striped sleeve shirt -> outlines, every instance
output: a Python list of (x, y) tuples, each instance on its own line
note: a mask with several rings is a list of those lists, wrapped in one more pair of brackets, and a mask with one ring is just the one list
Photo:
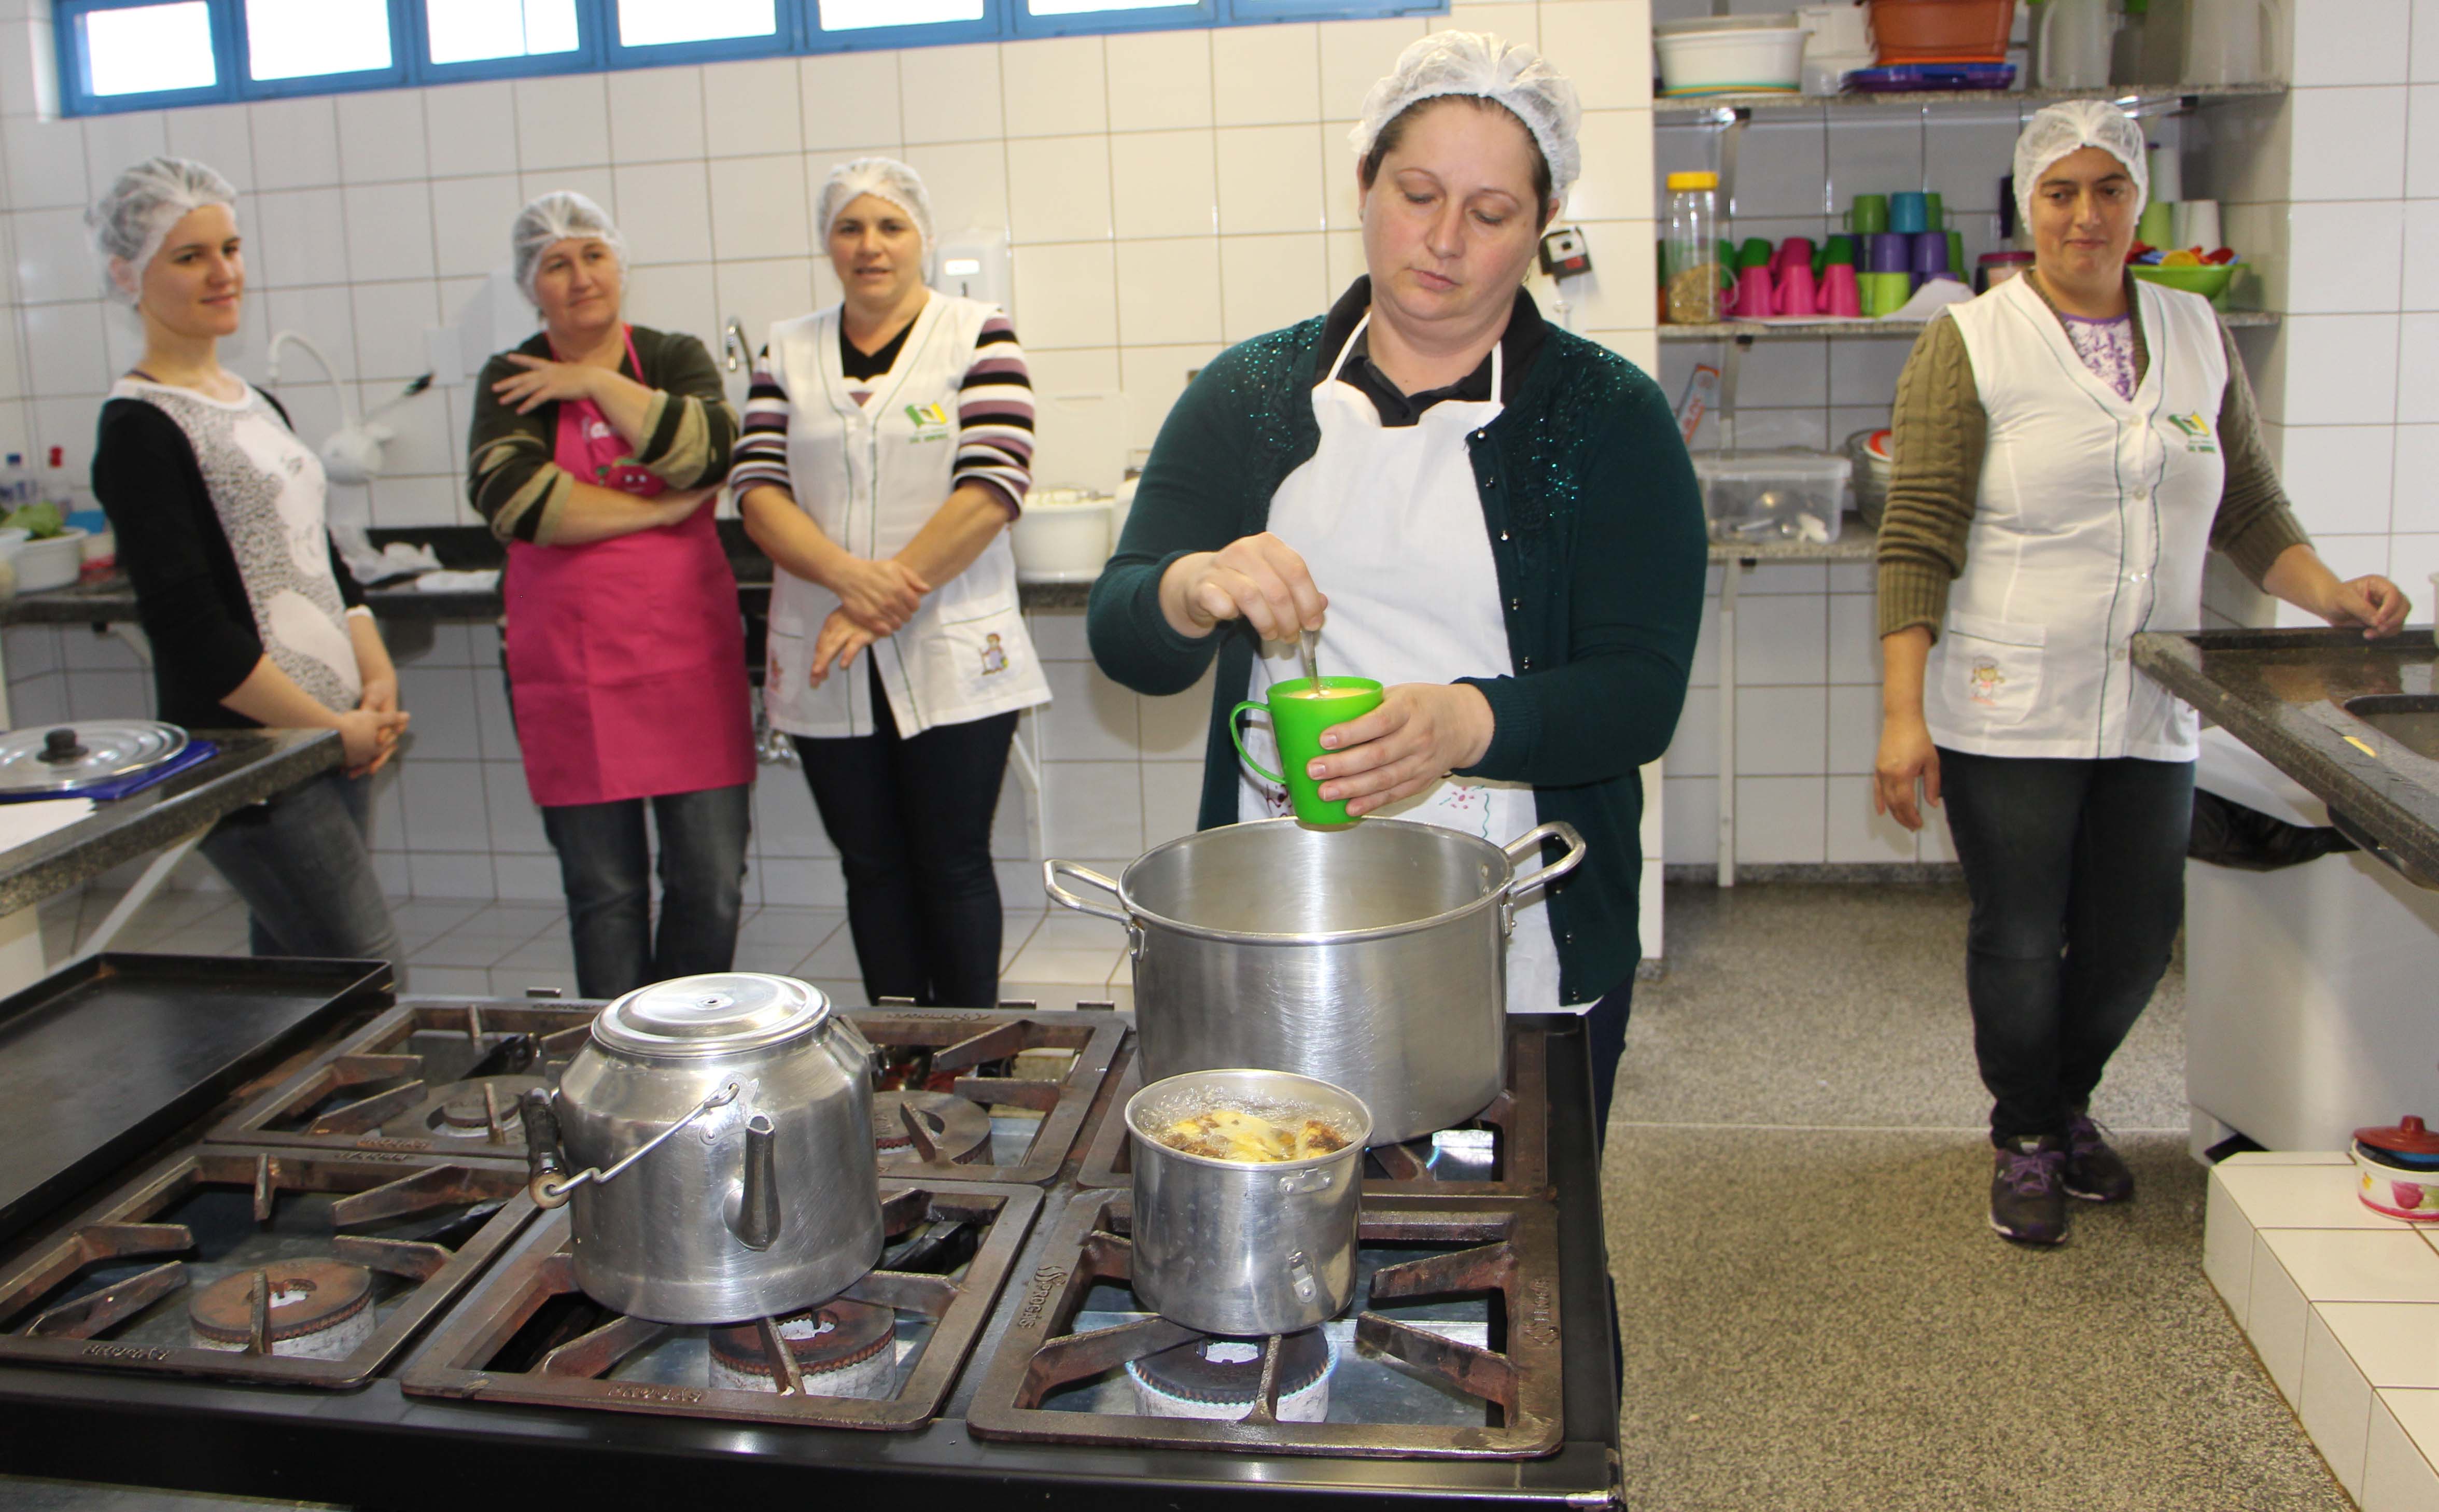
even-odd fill
[[(970, 482), (982, 482), (996, 489), (1013, 517), (1030, 486), (1034, 430), (1034, 408), (1025, 359), (1010, 322), (1004, 314), (992, 313), (977, 337), (974, 353), (960, 380), (958, 398), (959, 434), (951, 484), (952, 490)], [(756, 486), (774, 487), (794, 495), (788, 471), (786, 437), (795, 402), (772, 367), (766, 347), (757, 365), (744, 409), (730, 483), (739, 493)], [(868, 388), (854, 393), (858, 404), (869, 400)]]

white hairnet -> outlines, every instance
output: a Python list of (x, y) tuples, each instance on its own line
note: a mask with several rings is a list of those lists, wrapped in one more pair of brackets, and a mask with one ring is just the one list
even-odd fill
[(866, 194), (878, 197), (904, 211), (917, 228), (927, 255), (934, 247), (934, 225), (927, 193), (918, 173), (906, 164), (887, 157), (870, 156), (835, 166), (823, 185), (815, 210), (819, 233), (825, 245), (836, 218), (855, 200)]
[(2014, 149), (2013, 169), (2019, 224), (2029, 229), (2031, 198), (2041, 175), (2060, 159), (2085, 147), (2098, 147), (2117, 158), (2127, 170), (2136, 189), (2135, 214), (2139, 216), (2149, 195), (2145, 134), (2140, 124), (2112, 103), (2099, 99), (2078, 99), (2052, 103), (2034, 114), (2022, 128)]
[[(105, 285), (113, 298), (133, 306), (144, 273), (177, 222), (192, 211), (209, 205), (235, 205), (237, 191), (227, 180), (208, 166), (190, 160), (157, 155), (124, 170), (85, 218), (102, 265)], [(124, 282), (113, 270), (113, 259), (123, 259), (130, 273)]]
[(1495, 101), (1516, 116), (1532, 135), (1550, 169), (1553, 195), (1563, 195), (1580, 174), (1580, 156), (1576, 137), (1581, 112), (1574, 84), (1527, 45), (1504, 43), (1494, 34), (1450, 30), (1421, 38), (1404, 48), (1392, 73), (1377, 81), (1365, 96), (1359, 121), (1348, 136), (1360, 159), (1368, 154), (1381, 131), (1403, 111), (1421, 100), (1447, 96), (1471, 96)]
[(539, 306), (535, 281), (543, 255), (551, 245), (564, 240), (598, 240), (614, 255), (623, 273), (628, 263), (628, 244), (606, 212), (592, 199), (577, 191), (552, 191), (533, 199), (518, 214), (512, 231), (512, 265), (515, 281), (529, 300)]

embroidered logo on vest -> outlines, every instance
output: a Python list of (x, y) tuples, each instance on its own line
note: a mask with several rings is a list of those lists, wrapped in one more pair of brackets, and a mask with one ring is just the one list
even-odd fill
[(1996, 705), (1998, 689), (2005, 683), (2006, 679), (1994, 661), (1987, 658), (1979, 658), (1972, 663), (1969, 671), (1972, 703), (1987, 705)]
[(2171, 415), (2166, 418), (2184, 438), (2188, 452), (2195, 454), (2215, 454), (2217, 450), (2211, 421), (2208, 418), (2199, 413), (2189, 415)]
[(1001, 634), (993, 632), (988, 634), (986, 646), (981, 654), (983, 675), (987, 677), (1006, 671), (1008, 666), (1008, 657), (1002, 644)]
[(950, 433), (951, 418), (943, 403), (904, 405), (905, 414), (917, 429), (913, 440), (923, 442), (946, 439)]

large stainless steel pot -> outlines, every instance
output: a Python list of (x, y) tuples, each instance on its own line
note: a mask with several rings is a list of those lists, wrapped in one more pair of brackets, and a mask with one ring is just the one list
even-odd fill
[[(1362, 1102), (1343, 1089), (1309, 1077), (1270, 1071), (1235, 1069), (1187, 1074), (1146, 1085), (1125, 1108), (1133, 1150), (1130, 1284), (1139, 1300), (1172, 1321), (1208, 1333), (1251, 1336), (1289, 1333), (1318, 1325), (1344, 1311), (1356, 1290), (1362, 1154), (1371, 1119)], [(1172, 1122), (1219, 1106), (1248, 1110), (1270, 1108), (1321, 1119), (1348, 1142), (1336, 1153), (1290, 1162), (1238, 1163), (1186, 1153), (1162, 1143), (1157, 1134)]]
[(722, 1324), (796, 1312), (829, 1299), (871, 1270), (884, 1242), (871, 1130), (871, 1047), (817, 988), (792, 979), (749, 972), (678, 978), (629, 993), (605, 1007), (561, 1076), (556, 1096), (537, 1090), (524, 1105), (535, 1201), (549, 1208), (571, 1201), (575, 1279), (589, 1297), (629, 1315), (673, 1324)]
[[(1587, 847), (1570, 825), (1543, 823), (1506, 847), (1433, 825), (1373, 819), (1344, 830), (1317, 830), (1285, 819), (1221, 827), (1176, 839), (1139, 857), (1115, 881), (1068, 861), (1045, 862), (1045, 888), (1062, 905), (1125, 924), (1131, 935), (1135, 1009), (1147, 1080), (1214, 1068), (1255, 1067), (1297, 1073), (1346, 1089), (1370, 1109), (1374, 1144), (1398, 1143), (1461, 1123), (1487, 1105), (1504, 1086), (1504, 959), (1519, 898), (1574, 869)], [(1115, 893), (1119, 909), (1091, 903), (1061, 884), (1063, 876)], [(1568, 847), (1562, 859), (1527, 875), (1519, 872), (1553, 838)]]

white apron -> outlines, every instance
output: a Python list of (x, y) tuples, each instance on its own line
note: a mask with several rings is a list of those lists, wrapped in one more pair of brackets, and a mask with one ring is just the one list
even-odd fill
[(2059, 322), (2025, 279), (2014, 279), (1946, 312), (1960, 328), (1989, 428), (1965, 569), (1950, 589), (1949, 617), (1927, 663), (1923, 711), (1936, 744), (1978, 755), (2024, 757), (2195, 759), (2197, 714), (2132, 666), (2129, 642), (2137, 631), (2198, 629), (2204, 563), (2225, 474), (2216, 421), (2229, 375), (2216, 320), (2202, 298), (2143, 282), (2134, 286), (2150, 364), (2131, 400), (2124, 400), (2079, 359)]
[[(795, 501), (830, 540), (861, 558), (886, 558), (909, 543), (950, 496), (959, 427), (959, 386), (993, 306), (933, 292), (916, 320), (889, 373), (868, 380), (848, 380), (840, 365), (840, 306), (773, 326), (768, 341), (770, 370), (792, 401), (786, 446)], [(1051, 693), (1021, 616), (1012, 548), (1004, 531), (955, 579), (936, 585), (906, 626), (870, 648), (900, 737), (1048, 703)], [(871, 735), (876, 727), (868, 677), (861, 665), (815, 688), (810, 677), (813, 642), (839, 599), (826, 588), (781, 570), (774, 572), (765, 697), (772, 725), (792, 735), (826, 738)], [(863, 406), (851, 397), (857, 387), (871, 391)]]
[[(1324, 675), (1360, 675), (1390, 685), (1513, 674), (1493, 556), (1465, 440), (1502, 411), (1499, 401), (1439, 401), (1410, 427), (1383, 427), (1372, 401), (1338, 377), (1366, 315), (1311, 396), (1321, 438), (1314, 455), (1286, 478), (1273, 496), (1267, 527), (1301, 556), (1330, 602), (1320, 648)], [(1450, 777), (1376, 813), (1458, 829), (1504, 847), (1539, 823), (1530, 784)], [(1537, 891), (1518, 912), (1505, 971), (1508, 1012), (1560, 1010), (1558, 961), (1543, 896)], [(1267, 642), (1253, 665), (1248, 699), (1263, 700), (1271, 685), (1302, 676), (1299, 648)], [(1285, 792), (1240, 766), (1239, 819), (1266, 819), (1289, 813)], [(1246, 721), (1247, 746), (1268, 765), (1278, 756), (1265, 723)], [(1504, 355), (1493, 347), (1491, 393), (1500, 393)]]

